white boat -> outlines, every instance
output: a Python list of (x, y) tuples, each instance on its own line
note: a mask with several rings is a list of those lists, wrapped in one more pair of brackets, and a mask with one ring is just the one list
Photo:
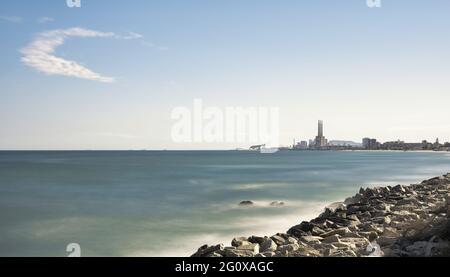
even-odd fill
[(261, 148), (260, 151), (261, 154), (273, 154), (279, 151), (279, 148), (271, 147), (273, 148), (266, 148), (265, 146)]

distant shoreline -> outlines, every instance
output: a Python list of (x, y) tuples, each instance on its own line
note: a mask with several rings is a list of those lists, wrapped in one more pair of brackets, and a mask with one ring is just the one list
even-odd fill
[[(2, 150), (0, 148), (0, 152), (253, 152), (257, 153), (259, 151), (244, 149), (225, 149), (203, 150), (199, 149), (195, 150), (182, 149), (174, 150), (160, 150), (156, 149), (150, 150), (91, 150), (35, 150), (31, 149), (27, 150), (8, 150), (10, 149)], [(307, 149), (303, 150), (285, 149), (280, 149), (280, 152), (402, 152), (425, 153), (449, 153), (450, 150), (385, 150), (377, 149), (379, 150), (361, 149), (353, 149), (355, 150), (347, 149), (343, 149), (341, 150), (337, 149), (321, 150)]]

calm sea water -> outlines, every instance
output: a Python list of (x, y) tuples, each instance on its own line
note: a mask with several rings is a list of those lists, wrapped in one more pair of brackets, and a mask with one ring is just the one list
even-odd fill
[[(268, 235), (283, 231), (300, 221), (317, 215), (325, 205), (356, 193), (361, 186), (371, 186), (383, 184), (412, 183), (450, 171), (450, 153), (384, 152), (280, 152), (269, 156), (253, 152), (223, 151), (130, 152), (0, 152), (0, 256), (65, 256), (67, 243), (80, 243), (82, 256), (176, 256), (192, 254), (203, 243), (223, 242), (227, 244), (232, 237), (251, 234)], [(243, 200), (252, 200), (256, 203), (255, 207), (247, 208), (239, 207), (238, 203)], [(268, 204), (273, 201), (285, 201), (286, 207), (272, 207)]]

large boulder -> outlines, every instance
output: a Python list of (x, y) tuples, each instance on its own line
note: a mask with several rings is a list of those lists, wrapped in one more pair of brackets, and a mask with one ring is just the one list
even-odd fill
[(343, 227), (345, 228), (339, 228), (325, 233), (321, 234), (321, 237), (327, 237), (335, 235), (343, 236), (351, 232), (348, 227)]
[(259, 244), (255, 244), (257, 243), (253, 244), (248, 244), (242, 245), (238, 247), (237, 246), (237, 250), (242, 251), (250, 251), (254, 254), (258, 254), (260, 252), (260, 248)]
[(320, 243), (323, 239), (322, 237), (318, 236), (304, 236), (299, 238), (301, 242), (303, 242), (309, 245), (310, 244), (315, 244)]
[(246, 201), (241, 201), (239, 204), (239, 206), (245, 206), (243, 207), (248, 206), (253, 206), (255, 203), (254, 202), (249, 200), (244, 200)]
[(224, 249), (224, 245), (222, 244), (217, 244), (219, 245), (212, 246), (204, 245), (198, 249), (198, 250), (194, 255), (193, 253), (192, 257), (205, 257), (212, 254), (213, 253), (221, 251), (225, 250)]
[(272, 236), (271, 239), (278, 245), (285, 245), (286, 243), (286, 239), (282, 236), (277, 234), (277, 235)]
[(336, 234), (335, 234), (324, 238), (322, 242), (323, 243), (331, 243), (329, 244), (333, 243), (340, 242), (340, 236)]
[(244, 245), (249, 245), (250, 243), (246, 237), (237, 237), (233, 239), (231, 243), (232, 246), (237, 247)]
[(277, 250), (281, 252), (283, 252), (287, 251), (288, 253), (296, 251), (301, 247), (297, 244), (289, 244), (285, 245), (279, 246)]
[(276, 251), (278, 246), (277, 245), (273, 240), (269, 238), (266, 238), (261, 242), (260, 247), (260, 252), (264, 253), (265, 252), (272, 252)]
[(248, 241), (251, 243), (256, 243), (261, 244), (267, 237), (252, 236), (248, 238)]
[(310, 232), (311, 232), (316, 225), (310, 222), (303, 221), (298, 225), (291, 227), (287, 232), (287, 234), (297, 237), (301, 237), (309, 234), (307, 233)]

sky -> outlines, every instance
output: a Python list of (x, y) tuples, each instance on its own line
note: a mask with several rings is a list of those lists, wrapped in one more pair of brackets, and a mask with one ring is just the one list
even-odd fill
[(48, 149), (52, 150), (77, 149), (225, 149), (249, 146), (244, 143), (176, 143), (170, 135), (174, 124), (171, 114), (176, 107), (192, 107), (195, 99), (201, 99), (205, 106), (226, 107), (278, 107), (280, 115), (280, 140), (283, 145), (291, 144), (293, 139), (312, 139), (317, 133), (317, 120), (324, 120), (324, 135), (329, 139), (361, 141), (362, 137), (374, 137), (381, 141), (402, 140), (412, 142), (424, 140), (434, 141), (438, 136), (441, 141), (450, 141), (450, 51), (450, 0), (382, 0), (380, 8), (369, 8), (364, 0), (317, 0), (311, 1), (289, 0), (221, 0), (129, 0), (81, 0), (81, 8), (69, 8), (64, 0), (3, 0), (0, 6), (0, 149)]

